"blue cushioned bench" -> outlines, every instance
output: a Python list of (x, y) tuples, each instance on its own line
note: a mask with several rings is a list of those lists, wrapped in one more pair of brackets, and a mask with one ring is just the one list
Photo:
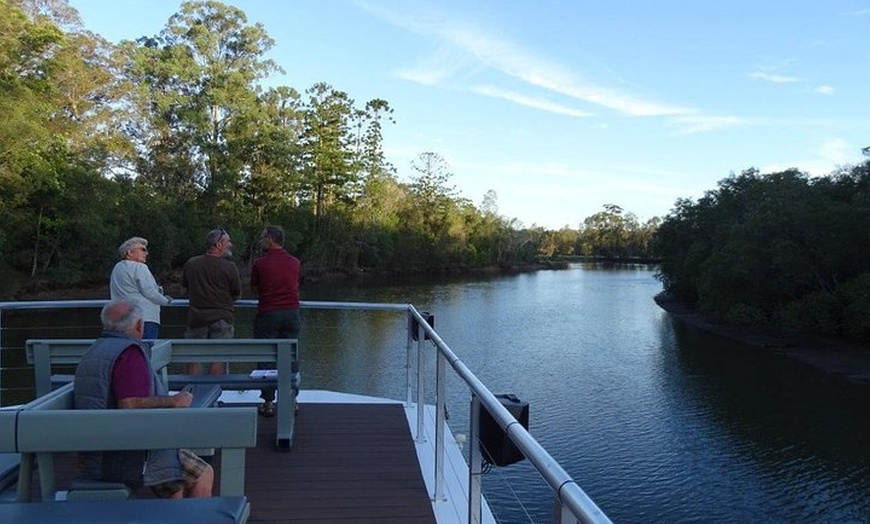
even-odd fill
[(62, 524), (163, 524), (168, 523), (203, 524), (245, 524), (248, 519), (250, 507), (246, 497), (242, 496), (218, 497), (207, 499), (184, 499), (180, 500), (150, 499), (74, 502), (52, 502), (0, 504), (0, 522), (7, 524), (57, 523)]
[[(159, 339), (152, 342), (152, 366), (163, 375), (165, 384), (171, 389), (179, 389), (186, 385), (218, 385), (224, 390), (249, 390), (275, 386), (277, 393), (276, 448), (288, 451), (292, 446), (295, 435), (296, 392), (299, 385), (299, 374), (292, 372), (294, 362), (298, 360), (298, 343), (296, 339)], [(61, 365), (76, 365), (94, 340), (78, 339), (61, 339), (57, 340), (28, 340), (26, 344), (27, 361), (34, 366), (37, 395), (45, 395), (53, 389), (72, 380), (72, 375), (52, 375), (53, 367)], [(213, 361), (254, 363), (259, 362), (273, 362), (277, 371), (277, 377), (254, 378), (246, 374), (208, 375), (168, 374), (166, 366), (171, 363), (178, 364), (209, 362)]]

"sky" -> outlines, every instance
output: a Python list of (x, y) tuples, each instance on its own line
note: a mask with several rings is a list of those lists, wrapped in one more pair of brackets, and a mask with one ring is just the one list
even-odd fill
[[(226, 0), (246, 13), (249, 24), (261, 23), (276, 43), (267, 55), (285, 71), (264, 81), (269, 86), (286, 85), (302, 92), (320, 81), (347, 93), (360, 107), (373, 98), (385, 99), (393, 109), (395, 122), (384, 129), (384, 150), (402, 182), (413, 177), (412, 163), (423, 151), (440, 154), (460, 195), (479, 206), (488, 190), (496, 191), (499, 214), (525, 227), (577, 228), (585, 218), (614, 203), (643, 221), (667, 215), (679, 198), (697, 199), (726, 177), (754, 167), (765, 173), (794, 168), (818, 177), (863, 162), (861, 149), (870, 145), (870, 0), (708, 0), (625, 0), (618, 2), (576, 0)], [(158, 34), (181, 4), (172, 0), (68, 0), (80, 13), (85, 27), (113, 42)]]

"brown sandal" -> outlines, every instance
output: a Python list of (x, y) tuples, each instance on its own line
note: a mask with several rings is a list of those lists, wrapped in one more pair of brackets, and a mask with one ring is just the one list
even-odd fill
[(270, 403), (264, 403), (258, 407), (258, 413), (262, 416), (267, 417), (274, 417), (275, 414), (274, 405)]

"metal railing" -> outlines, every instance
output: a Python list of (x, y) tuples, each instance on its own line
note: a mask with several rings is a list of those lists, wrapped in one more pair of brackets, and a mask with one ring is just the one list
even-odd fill
[[(446, 373), (448, 365), (470, 390), (472, 397), (469, 434), (471, 442), (476, 442), (479, 432), (478, 423), (480, 406), (486, 409), (513, 444), (534, 467), (554, 493), (554, 523), (604, 524), (612, 522), (561, 466), (530, 434), (460, 359), (429, 323), (429, 319), (410, 304), (308, 301), (299, 304), (302, 309), (389, 311), (406, 314), (408, 319), (406, 354), (405, 402), (409, 406), (417, 404), (416, 436), (423, 435), (426, 375), (425, 365), (427, 350), (434, 347), (437, 353), (435, 365), (435, 440), (434, 503), (438, 504), (443, 498), (444, 466), (444, 437), (446, 414)], [(70, 301), (0, 302), (0, 370), (3, 370), (3, 311), (72, 308), (98, 308), (103, 306), (108, 300), (78, 300)], [(481, 523), (481, 453), (478, 445), (470, 445), (469, 478), (468, 523)], [(257, 300), (237, 300), (235, 306), (241, 308), (255, 308)], [(187, 307), (187, 300), (175, 300), (167, 307)]]

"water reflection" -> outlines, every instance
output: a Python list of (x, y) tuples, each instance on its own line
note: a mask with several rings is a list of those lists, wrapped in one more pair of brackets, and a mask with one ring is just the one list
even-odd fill
[[(712, 472), (721, 478), (733, 478), (731, 486), (751, 485), (758, 509), (753, 517), (793, 522), (861, 522), (870, 517), (870, 502), (866, 499), (870, 488), (870, 424), (867, 419), (870, 403), (866, 388), (835, 379), (793, 361), (700, 332), (676, 321), (673, 326), (680, 369), (674, 375), (686, 392), (678, 394), (682, 403), (691, 404), (692, 419), (711, 425), (717, 446), (705, 452), (707, 467), (714, 466), (714, 472), (702, 471), (697, 489), (705, 489)], [(685, 432), (694, 425), (690, 422), (681, 426)], [(721, 485), (708, 486), (721, 490)]]

